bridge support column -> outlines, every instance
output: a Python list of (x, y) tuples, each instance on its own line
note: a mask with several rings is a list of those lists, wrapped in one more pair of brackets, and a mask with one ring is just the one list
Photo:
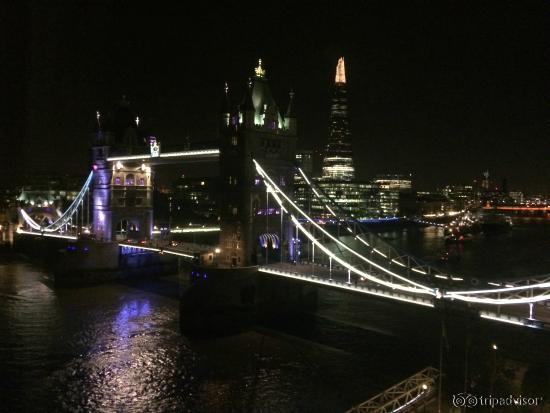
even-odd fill
[(109, 242), (112, 240), (112, 229), (113, 225), (112, 218), (112, 214), (110, 202), (111, 198), (111, 177), (112, 173), (108, 163), (96, 161), (94, 174), (92, 199), (93, 219), (93, 231), (97, 240)]
[(260, 320), (289, 316), (302, 311), (314, 311), (317, 307), (317, 298), (318, 290), (316, 286), (310, 284), (257, 272), (257, 268), (222, 268), (194, 267), (189, 270), (190, 274), (190, 284), (183, 292), (180, 299), (180, 328), (184, 334), (193, 333), (225, 333), (248, 327)]

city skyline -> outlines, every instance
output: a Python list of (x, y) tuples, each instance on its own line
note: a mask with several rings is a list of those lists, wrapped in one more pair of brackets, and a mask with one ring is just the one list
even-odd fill
[[(44, 6), (33, 3), (16, 11), (23, 21), (24, 35), (10, 41), (17, 47), (8, 54), (24, 64), (7, 69), (14, 83), (22, 92), (5, 112), (12, 114), (3, 132), (12, 144), (9, 150), (21, 160), (15, 167), (19, 177), (25, 172), (43, 172), (59, 157), (63, 157), (67, 174), (84, 174), (88, 158), (90, 125), (97, 109), (108, 108), (125, 93), (145, 120), (152, 119), (159, 139), (167, 145), (181, 144), (188, 134), (192, 141), (215, 140), (217, 108), (225, 80), (238, 96), (245, 86), (241, 80), (261, 56), (273, 77), (278, 101), (286, 101), (282, 91), (295, 89), (299, 147), (320, 150), (326, 143), (334, 63), (340, 55), (346, 57), (353, 136), (352, 146), (361, 156), (355, 159), (356, 175), (363, 180), (381, 173), (411, 173), (420, 190), (444, 184), (468, 183), (487, 169), (497, 181), (507, 177), (509, 188), (533, 192), (548, 192), (549, 160), (544, 156), (548, 129), (544, 70), (545, 62), (537, 52), (543, 48), (542, 3), (489, 5), (472, 10), (460, 5), (444, 5), (427, 10), (416, 23), (417, 9), (395, 9), (375, 3), (356, 8), (345, 3), (339, 13), (328, 7), (316, 11), (305, 21), (305, 11), (296, 6), (274, 12), (274, 20), (282, 21), (281, 27), (264, 27), (277, 41), (248, 38), (243, 49), (229, 47), (221, 36), (227, 26), (241, 39), (239, 21), (254, 21), (260, 13), (251, 10), (238, 17), (226, 8), (193, 23), (187, 14), (182, 17), (187, 24), (180, 24), (166, 9), (138, 6), (131, 8), (101, 4), (81, 9), (76, 7)], [(106, 23), (122, 17), (130, 21), (114, 26)], [(200, 29), (205, 22), (211, 23), (212, 33)], [(151, 30), (138, 31), (147, 22)], [(97, 64), (105, 58), (112, 64)], [(288, 46), (282, 49), (276, 46), (282, 42)], [(189, 36), (198, 29), (199, 36)]]

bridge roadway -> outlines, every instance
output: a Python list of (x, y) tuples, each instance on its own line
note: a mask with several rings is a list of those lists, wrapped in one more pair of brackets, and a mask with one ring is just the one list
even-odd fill
[(432, 296), (425, 294), (415, 294), (404, 292), (379, 285), (372, 285), (372, 282), (362, 281), (358, 275), (352, 273), (348, 278), (348, 271), (337, 269), (330, 270), (327, 266), (321, 266), (314, 264), (272, 263), (268, 265), (259, 265), (258, 272), (265, 273), (317, 284), (346, 291), (376, 296), (428, 307), (434, 307), (434, 300)]
[[(348, 272), (340, 269), (330, 269), (323, 265), (298, 263), (271, 263), (267, 265), (260, 265), (258, 269), (260, 272), (316, 284), (347, 291), (353, 293), (360, 293), (434, 308), (437, 299), (426, 294), (415, 294), (400, 291), (379, 285), (373, 285), (372, 281), (362, 280), (353, 272), (348, 283)], [(481, 318), (513, 325), (536, 328), (542, 328), (550, 330), (550, 302), (543, 302), (533, 305), (533, 320), (529, 320), (529, 304), (504, 305), (498, 306), (493, 305), (471, 304), (468, 306), (478, 312)]]

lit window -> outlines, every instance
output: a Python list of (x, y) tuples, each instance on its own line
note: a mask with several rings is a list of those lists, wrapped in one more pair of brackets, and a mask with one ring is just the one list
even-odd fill
[(135, 183), (135, 179), (133, 174), (128, 174), (127, 176), (126, 174), (125, 184), (128, 185), (134, 185)]
[(139, 180), (139, 184), (140, 186), (144, 186), (145, 185), (145, 181), (144, 178), (140, 178)]
[(117, 176), (116, 178), (115, 176), (115, 185), (121, 185), (121, 178)]

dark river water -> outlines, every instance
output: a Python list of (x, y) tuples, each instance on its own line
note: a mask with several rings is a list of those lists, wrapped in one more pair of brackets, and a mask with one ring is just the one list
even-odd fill
[[(254, 327), (242, 332), (222, 337), (196, 338), (181, 336), (178, 327), (178, 276), (169, 276), (162, 279), (82, 288), (56, 289), (44, 282), (45, 273), (21, 259), (4, 257), (0, 262), (0, 411), (13, 412), (229, 412), (342, 412), (428, 365), (437, 365), (440, 330), (438, 317), (429, 309), (340, 295), (330, 291), (320, 291), (319, 312)], [(522, 222), (516, 224), (512, 233), (489, 239), (481, 237), (459, 251), (461, 258), (450, 264), (458, 272), (510, 277), (550, 272), (550, 224), (546, 222)], [(414, 229), (384, 232), (390, 241), (429, 260), (436, 260), (445, 247), (437, 228)], [(520, 334), (518, 327), (511, 331), (487, 325), (481, 335), (489, 339)], [(449, 329), (449, 340), (457, 342), (456, 353), (460, 352), (463, 328)]]

